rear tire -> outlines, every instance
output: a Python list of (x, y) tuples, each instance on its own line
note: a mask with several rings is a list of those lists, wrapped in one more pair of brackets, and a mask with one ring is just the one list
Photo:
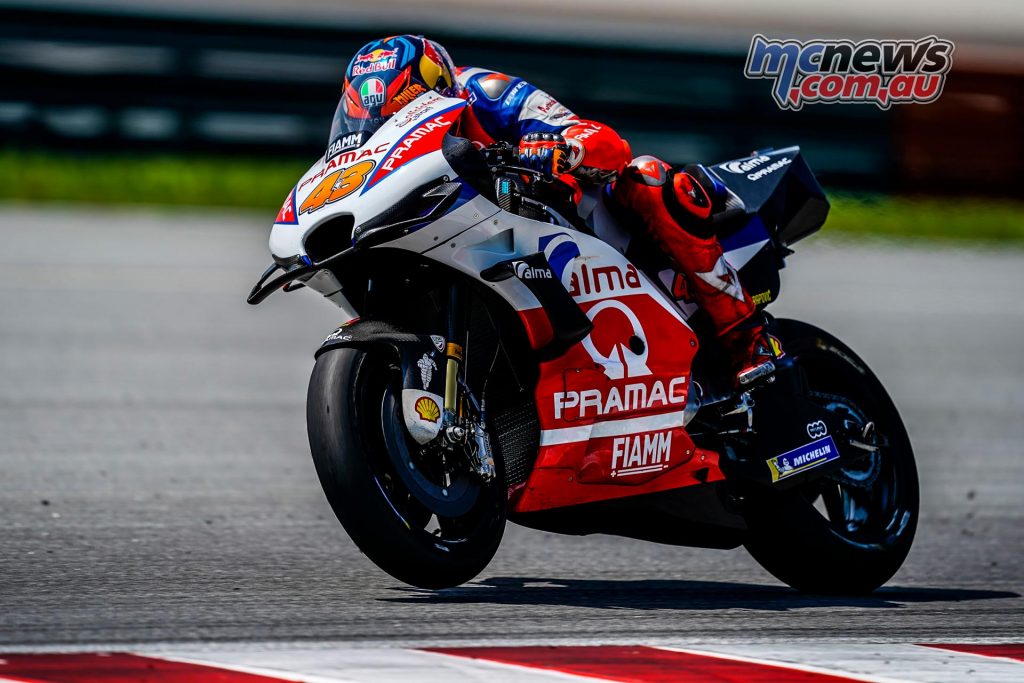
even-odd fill
[[(401, 401), (393, 400), (394, 392), (401, 392), (401, 378), (386, 351), (339, 348), (320, 355), (313, 370), (307, 397), (307, 429), (313, 459), (322, 487), (338, 519), (360, 550), (383, 571), (410, 585), (434, 590), (468, 582), (487, 566), (496, 551), (502, 537), (506, 516), (506, 499), (500, 476), (487, 487), (468, 472), (458, 480), (460, 493), (468, 498), (458, 513), (445, 517), (424, 505), (396, 470), (397, 464), (418, 457), (415, 442), (397, 459), (388, 445), (410, 443), (401, 420)], [(423, 472), (428, 470), (431, 463), (424, 462)]]
[(915, 536), (919, 504), (919, 486), (912, 447), (898, 411), (878, 379), (855, 353), (833, 336), (809, 324), (791, 320), (777, 320), (777, 333), (786, 352), (795, 356), (815, 397), (831, 410), (841, 411), (846, 419), (875, 422), (878, 432), (888, 437), (888, 447), (831, 475), (786, 492), (772, 492), (751, 500), (751, 512), (747, 518), (752, 533), (745, 547), (768, 572), (792, 587), (805, 592), (828, 594), (862, 594), (871, 592), (887, 582), (903, 564)]

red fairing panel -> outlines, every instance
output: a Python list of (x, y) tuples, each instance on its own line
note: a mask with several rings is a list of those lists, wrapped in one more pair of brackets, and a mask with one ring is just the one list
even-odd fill
[(714, 452), (697, 451), (682, 425), (689, 387), (690, 364), (698, 346), (694, 333), (664, 301), (651, 293), (651, 283), (624, 259), (614, 265), (593, 256), (577, 260), (568, 289), (594, 324), (594, 331), (560, 358), (542, 364), (536, 395), (541, 431), (541, 446), (536, 466), (525, 485), (513, 493), (513, 509), (519, 513), (665, 490), (723, 478)]
[(517, 312), (527, 334), (532, 349), (539, 350), (552, 341), (554, 334), (550, 318), (544, 308), (534, 308)]

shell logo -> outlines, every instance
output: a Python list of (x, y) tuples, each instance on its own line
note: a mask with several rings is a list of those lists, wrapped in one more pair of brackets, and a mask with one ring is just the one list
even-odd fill
[(421, 420), (432, 422), (437, 422), (440, 417), (440, 409), (436, 401), (426, 396), (418, 399), (414, 405), (414, 408)]

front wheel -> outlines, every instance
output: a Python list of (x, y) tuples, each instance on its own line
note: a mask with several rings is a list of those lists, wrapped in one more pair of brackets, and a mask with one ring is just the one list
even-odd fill
[(805, 378), (810, 397), (826, 409), (861, 428), (873, 421), (878, 434), (885, 437), (885, 446), (832, 474), (787, 492), (768, 494), (751, 501), (749, 551), (764, 568), (788, 585), (806, 592), (852, 594), (870, 593), (890, 579), (901, 566), (911, 547), (918, 519), (919, 487), (912, 447), (898, 411), (879, 380), (855, 353), (833, 336), (809, 324), (791, 320), (778, 320), (776, 331), (786, 352), (793, 355)]
[(401, 413), (401, 373), (385, 351), (339, 348), (320, 355), (313, 370), (307, 397), (307, 427), (311, 451), (318, 476), (335, 514), (357, 546), (374, 563), (393, 577), (416, 587), (435, 589), (459, 585), (475, 577), (490, 562), (502, 538), (506, 516), (506, 501), (500, 475), (487, 486), (449, 455), (447, 459), (440, 451), (426, 452), (407, 435)]

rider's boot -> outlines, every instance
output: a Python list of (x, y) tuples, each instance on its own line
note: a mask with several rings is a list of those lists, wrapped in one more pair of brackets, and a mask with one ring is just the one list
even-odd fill
[(774, 360), (783, 354), (778, 340), (769, 335), (752, 299), (742, 286), (737, 272), (724, 257), (711, 222), (712, 204), (699, 170), (694, 174), (687, 172), (674, 173), (668, 164), (652, 157), (639, 157), (631, 163), (614, 187), (613, 196), (621, 204), (638, 214), (650, 234), (685, 277), (689, 294), (711, 319), (716, 333), (731, 357), (737, 387), (748, 387), (770, 376), (775, 370)]
[(736, 387), (749, 388), (773, 374), (776, 368), (775, 361), (785, 355), (778, 338), (769, 333), (761, 316), (755, 315), (720, 336), (720, 340), (729, 353), (732, 360)]

